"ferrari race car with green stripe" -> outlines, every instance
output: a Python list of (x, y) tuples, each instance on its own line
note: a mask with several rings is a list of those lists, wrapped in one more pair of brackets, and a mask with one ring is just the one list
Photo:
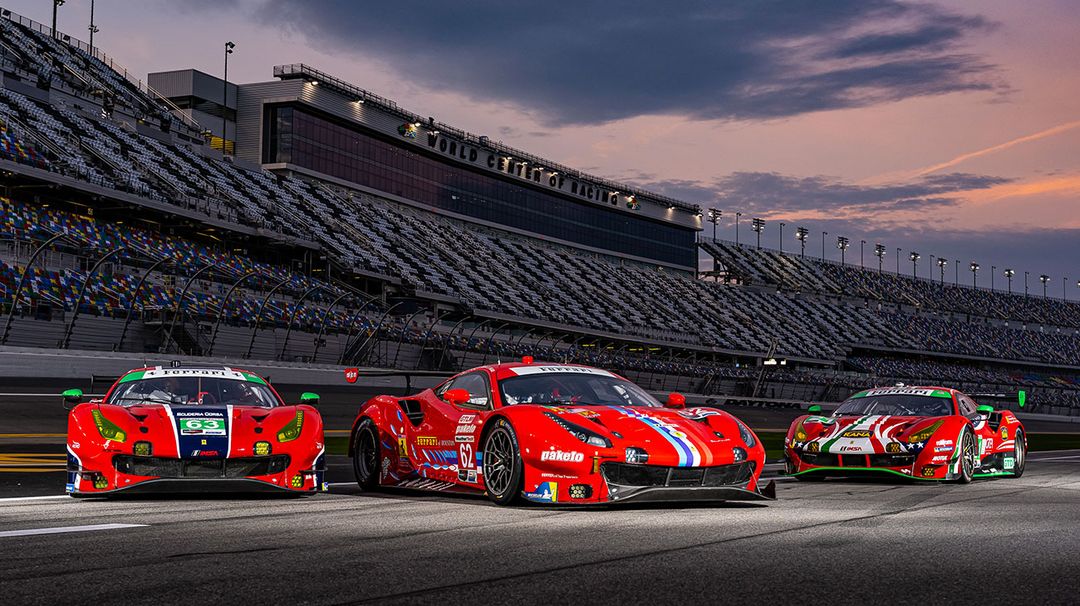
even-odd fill
[(93, 496), (142, 491), (167, 492), (204, 492), (263, 491), (308, 494), (324, 490), (325, 450), (322, 419), (315, 407), (319, 396), (305, 392), (299, 405), (288, 405), (265, 379), (249, 371), (226, 367), (158, 367), (135, 369), (120, 377), (102, 398), (84, 402), (80, 389), (64, 391), (65, 402), (74, 405), (68, 416), (67, 451), (67, 492), (73, 496)]
[[(681, 394), (670, 394), (665, 405), (633, 383), (607, 370), (571, 364), (535, 363), (527, 356), (522, 363), (505, 363), (474, 368), (449, 379), (437, 387), (404, 397), (384, 395), (370, 399), (358, 413), (349, 442), (358, 485), (365, 490), (392, 487), (485, 494), (499, 505), (521, 500), (547, 504), (589, 504), (642, 501), (751, 500), (775, 498), (774, 484), (759, 488), (765, 455), (761, 442), (747, 426), (726, 411), (687, 407)], [(356, 374), (347, 371), (347, 380), (356, 380)]]
[(867, 389), (853, 395), (828, 416), (820, 415), (820, 407), (811, 407), (811, 414), (797, 418), (787, 432), (785, 446), (787, 472), (801, 480), (820, 479), (826, 476), (857, 475), (870, 473), (889, 474), (922, 480), (946, 480), (966, 483), (977, 477), (998, 476), (1020, 477), (1024, 470), (1027, 448), (1024, 427), (1012, 412), (979, 405), (969, 396), (953, 389), (938, 387), (900, 387)]

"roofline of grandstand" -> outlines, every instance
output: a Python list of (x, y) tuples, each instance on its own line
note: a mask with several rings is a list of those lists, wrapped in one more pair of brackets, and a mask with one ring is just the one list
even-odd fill
[(560, 173), (585, 181), (592, 182), (622, 192), (628, 192), (661, 206), (678, 209), (701, 217), (702, 211), (700, 205), (689, 203), (628, 185), (585, 173), (498, 142), (491, 141), (489, 137), (471, 133), (437, 121), (432, 123), (420, 115), (402, 108), (395, 102), (302, 63), (273, 66), (274, 76), (282, 80), (302, 78), (316, 81), (352, 100), (361, 100), (365, 103), (372, 103), (384, 111), (394, 114), (409, 122), (427, 123), (474, 146), (518, 158), (556, 170)]
[(147, 83), (136, 77), (124, 67), (103, 52), (96, 46), (92, 47), (87, 43), (76, 37), (58, 30), (54, 31), (50, 26), (31, 19), (4, 7), (0, 7), (0, 17), (49, 35), (55, 39), (87, 53), (100, 61), (148, 96), (162, 104), (188, 128), (194, 133), (202, 133), (204, 129), (197, 121), (183, 113), (181, 109), (166, 97), (160, 94)]
[(320, 181), (332, 183), (338, 186), (402, 204), (428, 212), (506, 232), (536, 240), (556, 243), (560, 245), (610, 257), (626, 259), (652, 266), (660, 266), (692, 274), (696, 268), (692, 266), (685, 266), (589, 246), (552, 237), (541, 237), (532, 232), (501, 224), (429, 206), (409, 199), (355, 183), (290, 163), (267, 163), (262, 166), (268, 171), (291, 171)]
[(152, 209), (164, 213), (182, 216), (210, 226), (251, 236), (261, 237), (316, 251), (323, 251), (322, 247), (319, 243), (289, 236), (260, 228), (252, 227), (215, 218), (203, 213), (121, 191), (104, 187), (54, 172), (18, 163), (0, 158), (0, 170), (18, 174), (30, 178), (80, 191), (84, 194), (127, 203)]
[(898, 348), (865, 344), (854, 344), (849, 343), (840, 345), (849, 351), (864, 350), (871, 350), (883, 352), (908, 354), (955, 360), (958, 359), (1014, 366), (1034, 367), (1047, 368), (1053, 370), (1063, 370), (1080, 371), (1080, 366), (1064, 365), (1057, 365), (1044, 362), (999, 358), (993, 358), (950, 353)]

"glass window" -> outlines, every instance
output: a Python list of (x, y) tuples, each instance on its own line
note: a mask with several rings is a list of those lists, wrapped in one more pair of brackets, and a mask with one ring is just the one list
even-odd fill
[(158, 378), (138, 380), (121, 383), (110, 396), (107, 403), (123, 406), (133, 406), (147, 404), (195, 405), (225, 405), (271, 407), (282, 404), (268, 388), (261, 384), (240, 380), (198, 376), (170, 376)]
[(549, 373), (525, 375), (502, 379), (498, 384), (504, 405), (527, 404), (570, 405), (604, 405), (662, 407), (659, 402), (637, 385), (615, 376), (595, 374), (595, 371), (576, 373)]
[(450, 389), (465, 389), (470, 395), (467, 405), (479, 408), (488, 408), (490, 404), (490, 391), (487, 378), (482, 371), (465, 375), (444, 383), (437, 392), (440, 397)]

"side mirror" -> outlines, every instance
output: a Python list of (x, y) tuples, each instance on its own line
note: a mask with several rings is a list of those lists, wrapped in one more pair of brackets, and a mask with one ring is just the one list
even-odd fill
[(318, 394), (311, 392), (303, 392), (300, 397), (300, 403), (309, 405), (314, 406), (319, 403), (320, 397)]
[(686, 402), (685, 395), (678, 393), (670, 393), (668, 397), (666, 402), (665, 407), (670, 408), (685, 408)]
[(994, 410), (992, 406), (986, 405), (981, 405), (977, 407), (977, 412), (984, 415), (990, 415)]
[(69, 408), (80, 403), (83, 397), (83, 392), (79, 389), (68, 389), (61, 394), (65, 408)]
[(1020, 408), (1024, 408), (1027, 398), (1025, 390), (1018, 390), (1018, 404)]
[(454, 389), (450, 389), (443, 393), (443, 397), (446, 401), (454, 405), (461, 405), (467, 403), (471, 397), (469, 391), (459, 388)]
[(810, 413), (820, 413), (822, 409), (820, 405), (814, 404), (815, 405), (811, 405), (806, 409)]

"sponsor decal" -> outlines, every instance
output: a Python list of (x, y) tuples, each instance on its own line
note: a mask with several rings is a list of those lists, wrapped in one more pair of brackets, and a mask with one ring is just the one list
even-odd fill
[(220, 452), (216, 450), (193, 450), (191, 457), (220, 457)]
[(934, 452), (950, 452), (955, 448), (952, 446), (937, 446), (934, 448)]
[(136, 380), (169, 377), (212, 377), (246, 381), (264, 382), (261, 378), (230, 369), (201, 369), (167, 368), (158, 367), (147, 371), (130, 373), (122, 378), (120, 382), (127, 382)]
[(468, 415), (463, 415), (459, 418), (458, 422), (462, 424), (471, 424), (475, 422), (475, 415), (471, 414), (466, 414)]
[(477, 426), (475, 425), (458, 425), (455, 430), (455, 433), (459, 434), (468, 433), (472, 433), (476, 430)]
[(397, 128), (398, 134), (405, 138), (414, 139), (417, 139), (418, 127), (415, 123), (403, 123)]
[(437, 446), (439, 442), (438, 438), (433, 436), (419, 436), (415, 439), (418, 446)]
[(947, 461), (948, 459), (948, 455), (936, 455), (938, 456), (934, 456), (931, 460), (932, 463), (943, 463)]
[(863, 449), (858, 446), (853, 446), (847, 445), (845, 446), (841, 446), (839, 449), (840, 452), (855, 452), (860, 451)]
[(544, 502), (557, 502), (558, 482), (543, 482), (536, 487), (534, 491), (526, 493), (526, 498), (533, 501)]
[(472, 483), (477, 483), (477, 473), (475, 469), (465, 470), (463, 469), (458, 471), (458, 477), (459, 481), (463, 482)]
[(454, 442), (459, 443), (471, 443), (475, 442), (475, 437), (472, 435), (456, 435)]
[(615, 377), (609, 371), (588, 367), (553, 365), (532, 365), (530, 366), (515, 367), (510, 369), (515, 375), (550, 374), (589, 374), (610, 377)]
[(1014, 457), (1005, 457), (1003, 460), (1003, 465), (1005, 470), (1013, 470), (1015, 467), (1015, 461)]
[(344, 371), (345, 380), (349, 383), (356, 383), (359, 377), (359, 368), (346, 368)]
[(850, 430), (844, 432), (841, 437), (846, 438), (869, 438), (873, 436), (873, 432), (866, 430)]
[(382, 460), (380, 475), (380, 480), (385, 480), (390, 471), (391, 463), (389, 457), (384, 457)]
[[(181, 435), (190, 436), (196, 435), (215, 436), (223, 436), (227, 435), (224, 413), (208, 412), (177, 412), (176, 416)], [(205, 445), (205, 440), (201, 443)]]
[(909, 395), (946, 398), (952, 398), (948, 391), (942, 390), (919, 388), (897, 387), (881, 388), (873, 389), (851, 396), (855, 398), (870, 397), (892, 395)]
[(568, 451), (556, 450), (553, 446), (550, 450), (542, 451), (541, 454), (541, 461), (569, 462), (576, 463), (584, 461), (584, 454), (576, 451)]
[(1008, 428), (1002, 425), (1001, 429), (1000, 434), (1002, 441), (1004, 441), (1008, 440)]
[(562, 479), (572, 479), (577, 476), (561, 474), (545, 472), (541, 472), (539, 476), (543, 478)]
[(408, 460), (408, 454), (407, 441), (405, 437), (399, 437), (397, 441), (398, 447), (398, 454), (400, 459), (406, 461)]
[(461, 443), (458, 448), (458, 457), (459, 469), (463, 470), (474, 469), (476, 468), (475, 450), (472, 443)]
[(947, 446), (951, 447), (955, 444), (953, 440), (949, 439), (940, 439), (936, 441), (936, 446)]

